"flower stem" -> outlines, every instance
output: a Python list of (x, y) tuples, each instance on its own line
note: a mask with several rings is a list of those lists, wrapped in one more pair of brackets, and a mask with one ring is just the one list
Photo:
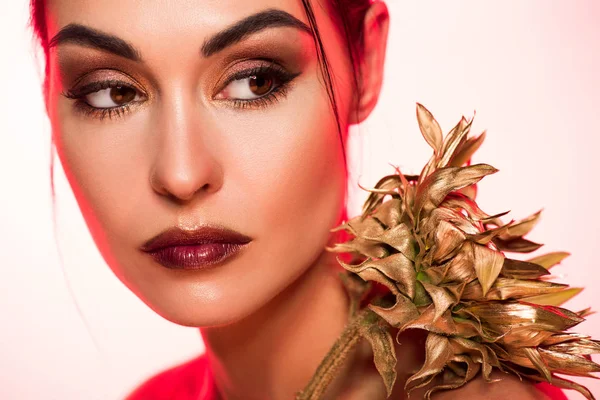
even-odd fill
[(355, 316), (346, 326), (340, 337), (336, 341), (319, 366), (311, 379), (305, 389), (297, 394), (296, 400), (319, 400), (335, 376), (337, 370), (343, 363), (352, 349), (361, 340), (361, 325), (370, 317), (373, 312), (368, 309), (364, 309), (357, 312)]

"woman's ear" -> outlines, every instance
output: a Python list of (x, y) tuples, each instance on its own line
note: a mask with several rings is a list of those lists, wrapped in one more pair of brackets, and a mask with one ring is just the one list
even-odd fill
[(350, 112), (349, 124), (357, 124), (362, 122), (368, 117), (375, 106), (379, 97), (383, 80), (384, 65), (388, 35), (389, 21), (389, 13), (386, 4), (382, 1), (375, 1), (366, 12), (363, 24), (363, 35), (362, 42), (363, 56), (357, 63), (357, 68), (359, 87), (359, 92), (355, 94), (354, 102), (355, 106)]

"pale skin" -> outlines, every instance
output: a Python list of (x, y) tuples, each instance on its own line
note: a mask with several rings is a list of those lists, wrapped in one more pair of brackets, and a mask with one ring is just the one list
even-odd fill
[[(269, 9), (280, 9), (309, 25), (300, 0), (205, 1), (129, 0), (49, 0), (47, 14), (49, 39), (70, 23), (78, 23), (123, 39), (136, 48), (141, 60), (136, 61), (73, 41), (50, 48), (50, 83), (46, 103), (60, 160), (99, 251), (117, 277), (147, 305), (170, 322), (200, 328), (220, 397), (227, 400), (288, 400), (301, 390), (348, 321), (348, 300), (337, 274), (339, 270), (334, 255), (323, 248), (337, 239), (329, 231), (342, 221), (346, 176), (341, 143), (322, 78), (311, 34), (294, 26), (272, 27), (256, 32), (208, 57), (199, 51), (205, 39), (247, 16)], [(360, 98), (352, 86), (351, 69), (343, 41), (325, 7), (313, 2), (315, 17), (333, 73), (344, 141), (349, 125), (362, 122), (373, 110), (381, 89), (389, 21), (386, 4), (374, 2), (364, 19), (364, 56), (358, 67), (363, 78)], [(219, 267), (201, 271), (175, 271), (163, 267), (138, 250), (141, 243), (170, 226), (190, 227), (206, 223), (220, 224), (254, 238), (242, 255)], [(369, 347), (364, 342), (353, 352), (327, 393), (327, 399), (386, 399), (384, 387), (373, 366)], [(116, 79), (135, 90), (129, 111), (104, 120), (75, 110), (75, 100), (60, 95), (86, 83)], [(235, 72), (270, 65), (265, 59), (272, 59), (293, 77), (284, 94), (240, 109), (233, 101), (249, 95), (246, 80), (223, 88), (224, 81)], [(435, 400), (458, 398), (491, 399), (511, 397), (525, 399), (545, 399), (533, 386), (500, 374), (501, 381), (490, 385), (478, 379), (458, 390), (432, 395)], [(397, 346), (398, 376), (392, 399), (404, 399), (404, 380), (422, 358), (422, 344), (415, 335), (406, 334)], [(114, 107), (107, 90), (85, 98), (96, 107)], [(422, 398), (424, 390), (412, 392), (411, 398)]]

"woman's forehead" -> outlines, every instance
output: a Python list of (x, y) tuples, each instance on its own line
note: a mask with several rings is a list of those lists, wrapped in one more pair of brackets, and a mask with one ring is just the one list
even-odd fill
[[(75, 23), (87, 25), (102, 31), (115, 33), (132, 40), (139, 39), (152, 40), (179, 38), (194, 36), (196, 40), (204, 38), (254, 14), (270, 10), (282, 10), (308, 25), (308, 21), (301, 0), (176, 0), (77, 0), (47, 0), (48, 37), (51, 38), (66, 25)], [(323, 12), (318, 5), (314, 9), (315, 15)]]

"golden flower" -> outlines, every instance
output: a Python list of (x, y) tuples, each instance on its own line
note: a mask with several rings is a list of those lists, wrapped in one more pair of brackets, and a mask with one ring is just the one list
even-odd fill
[[(333, 371), (327, 364), (334, 365), (331, 360), (341, 356), (362, 336), (373, 344), (375, 364), (390, 394), (396, 378), (396, 358), (390, 326), (398, 329), (398, 334), (407, 329), (422, 329), (429, 332), (426, 341), (426, 358), (422, 368), (408, 379), (404, 388), (408, 391), (431, 384), (437, 376), (442, 379), (425, 394), (427, 398), (435, 391), (460, 387), (480, 373), (488, 382), (494, 368), (536, 381), (547, 381), (557, 386), (577, 390), (589, 399), (595, 398), (585, 387), (555, 375), (591, 376), (600, 370), (600, 366), (592, 361), (589, 354), (600, 353), (600, 343), (586, 336), (564, 332), (581, 322), (588, 310), (576, 313), (559, 306), (582, 290), (547, 280), (548, 270), (569, 255), (564, 252), (550, 253), (524, 261), (507, 258), (503, 252), (530, 253), (542, 245), (523, 238), (537, 223), (541, 210), (522, 220), (503, 223), (500, 217), (509, 212), (488, 216), (475, 202), (477, 181), (499, 170), (487, 164), (471, 164), (471, 157), (485, 139), (485, 131), (475, 138), (467, 138), (472, 122), (463, 118), (444, 138), (438, 122), (425, 107), (417, 103), (417, 118), (422, 135), (433, 149), (433, 154), (419, 176), (403, 175), (397, 167), (396, 173), (383, 178), (372, 188), (360, 215), (334, 229), (347, 231), (353, 238), (328, 250), (355, 255), (352, 263), (337, 260), (350, 274), (343, 279), (353, 300), (351, 313), (355, 318), (299, 399), (319, 398), (315, 387), (330, 381)], [(383, 287), (386, 294), (369, 303), (361, 315), (358, 311), (367, 291), (374, 286)]]

